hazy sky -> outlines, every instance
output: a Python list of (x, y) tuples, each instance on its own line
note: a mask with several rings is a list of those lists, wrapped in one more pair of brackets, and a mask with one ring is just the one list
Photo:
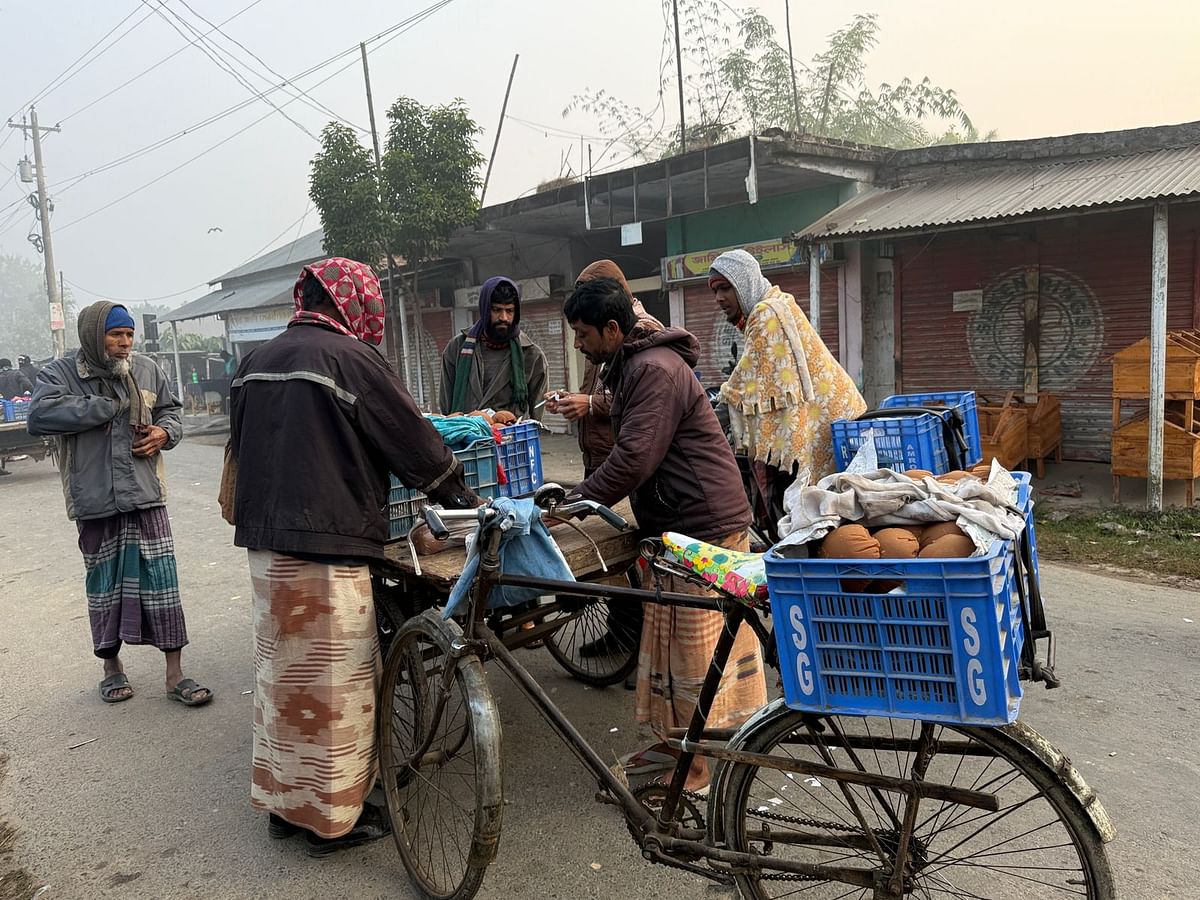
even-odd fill
[[(81, 109), (186, 44), (184, 38), (150, 8), (160, 0), (0, 0), (0, 33), (6, 36), (0, 72), (0, 118), (16, 113), (126, 16), (133, 15), (114, 35), (147, 17), (108, 52), (37, 101), (42, 124), (63, 123), (63, 132), (45, 139), (46, 167), (54, 199), (55, 257), (78, 298), (157, 299), (174, 306), (201, 294), (208, 280), (320, 223), (306, 194), (307, 166), (317, 142), (260, 101), (134, 160), (71, 184), (74, 178), (186, 129), (250, 97), (250, 92), (193, 47), (86, 109)], [(955, 90), (982, 132), (994, 128), (1006, 139), (1200, 120), (1199, 5), (1194, 0), (965, 2), (961, 0), (867, 0), (849, 4), (793, 3), (796, 58), (807, 61), (856, 11), (880, 14), (881, 42), (870, 58), (871, 83), (925, 75)], [(462, 97), (484, 129), (479, 148), (489, 152), (513, 53), (522, 54), (487, 202), (507, 201), (558, 173), (564, 153), (579, 165), (579, 132), (589, 137), (599, 155), (598, 123), (583, 114), (561, 115), (574, 94), (597, 87), (648, 108), (655, 106), (663, 22), (658, 0), (454, 0), (449, 5), (372, 54), (371, 72), (378, 116), (401, 93), (431, 104)], [(289, 78), (422, 10), (434, 0), (337, 0), (186, 0), (196, 12), (217, 24), (253, 4), (221, 29)], [(0, 147), (0, 250), (38, 257), (25, 238), (33, 218), (11, 169), (26, 150), (21, 133), (5, 128)], [(357, 54), (297, 82), (306, 89), (344, 64), (348, 69), (310, 91), (313, 97), (358, 126), (368, 124)], [(284, 111), (315, 135), (330, 116), (294, 101)], [(759, 5), (782, 31), (784, 0), (763, 0)], [(166, 0), (168, 6), (208, 31), (181, 0)]]

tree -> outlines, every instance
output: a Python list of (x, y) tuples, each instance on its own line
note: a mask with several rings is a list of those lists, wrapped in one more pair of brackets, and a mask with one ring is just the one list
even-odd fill
[[(325, 251), (377, 264), (386, 258), (390, 268), (395, 256), (402, 257), (407, 269), (398, 280), (404, 295), (416, 299), (420, 266), (441, 257), (454, 231), (473, 222), (479, 212), (480, 169), (484, 161), (474, 142), (479, 128), (460, 99), (450, 104), (426, 107), (411, 98), (399, 97), (387, 111), (388, 127), (381, 166), (377, 172), (372, 155), (348, 127), (332, 122), (321, 133), (321, 149), (310, 166), (310, 195), (322, 218)], [(421, 329), (419, 303), (413, 303), (419, 339)]]
[[(900, 148), (992, 138), (995, 132), (981, 137), (954, 92), (924, 79), (907, 78), (872, 89), (865, 81), (866, 58), (878, 41), (879, 27), (875, 15), (857, 15), (849, 24), (830, 35), (827, 47), (807, 64), (796, 59), (797, 81), (793, 95), (792, 61), (769, 20), (756, 10), (734, 20), (728, 8), (713, 0), (680, 0), (680, 31), (684, 41), (684, 78), (689, 150), (740, 135), (776, 128), (860, 143)], [(574, 98), (563, 114), (579, 109), (596, 115), (604, 132), (631, 149), (633, 158), (652, 159), (678, 151), (678, 128), (667, 138), (651, 131), (653, 118), (663, 106), (668, 86), (677, 84), (673, 61), (673, 33), (669, 28), (664, 36), (664, 64), (660, 66), (659, 102), (649, 114), (602, 91), (589, 91)], [(672, 0), (663, 0), (664, 17)]]
[[(44, 271), (38, 263), (21, 256), (0, 253), (0, 357), (8, 358), (15, 362), (18, 355), (27, 354), (34, 358), (46, 358), (52, 356), (54, 351), (49, 322), (49, 308), (46, 290)], [(73, 299), (68, 290), (63, 297), (67, 347), (78, 346)]]

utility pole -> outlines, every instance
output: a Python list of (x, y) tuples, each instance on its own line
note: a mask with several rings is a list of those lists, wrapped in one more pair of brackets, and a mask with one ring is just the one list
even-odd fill
[(27, 134), (31, 132), (34, 147), (38, 204), (45, 272), (45, 280), (49, 305), (49, 317), (55, 355), (61, 358), (65, 353), (65, 314), (54, 259), (50, 226), (49, 200), (46, 189), (41, 139), (42, 132), (60, 132), (60, 126), (39, 128), (36, 110), (30, 106), (30, 124), (9, 123), (11, 127), (20, 129)]
[(786, 28), (792, 91), (794, 114), (794, 129), (798, 134), (800, 130), (800, 108), (799, 104), (792, 41), (792, 35), (790, 23), (790, 0), (785, 0), (785, 22)]
[(486, 193), (492, 169), (497, 152), (511, 90), (520, 54), (515, 54), (504, 97), (499, 121), (492, 151), (489, 158), (480, 197), (480, 206), (482, 207)]
[(672, 0), (674, 23), (675, 45), (677, 69), (678, 96), (680, 123), (680, 154), (686, 153), (686, 138), (684, 92), (681, 56), (681, 40), (678, 7), (678, 0)]
[[(400, 323), (401, 345), (401, 367), (406, 387), (410, 387), (409, 354), (409, 340), (407, 318), (403, 296), (398, 296), (395, 288), (396, 276), (396, 267), (393, 254), (387, 249), (388, 277), (388, 289), (397, 310)], [(360, 50), (362, 61), (366, 96), (379, 191), (379, 197), (381, 205), (383, 201), (383, 175), (380, 146), (376, 125), (365, 42), (360, 42)]]

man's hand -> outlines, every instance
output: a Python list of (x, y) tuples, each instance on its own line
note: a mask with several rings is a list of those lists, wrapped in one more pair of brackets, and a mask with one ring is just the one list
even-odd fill
[(548, 411), (554, 413), (562, 415), (569, 421), (577, 421), (590, 413), (589, 396), (584, 394), (557, 392), (557, 399), (555, 399), (555, 392), (546, 393)]
[(132, 447), (132, 454), (137, 457), (150, 457), (157, 453), (165, 446), (169, 439), (167, 432), (159, 426), (151, 425), (145, 427), (145, 431), (138, 436)]

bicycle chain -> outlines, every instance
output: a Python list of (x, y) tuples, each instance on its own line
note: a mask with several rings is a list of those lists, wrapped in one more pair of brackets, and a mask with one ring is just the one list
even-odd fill
[[(837, 823), (784, 815), (767, 811), (755, 811), (753, 815), (760, 818), (791, 824), (818, 828), (833, 831), (862, 834), (866, 832), (861, 828)], [(820, 876), (795, 873), (762, 871), (758, 876), (760, 880), (782, 882), (823, 882), (829, 880)]]

